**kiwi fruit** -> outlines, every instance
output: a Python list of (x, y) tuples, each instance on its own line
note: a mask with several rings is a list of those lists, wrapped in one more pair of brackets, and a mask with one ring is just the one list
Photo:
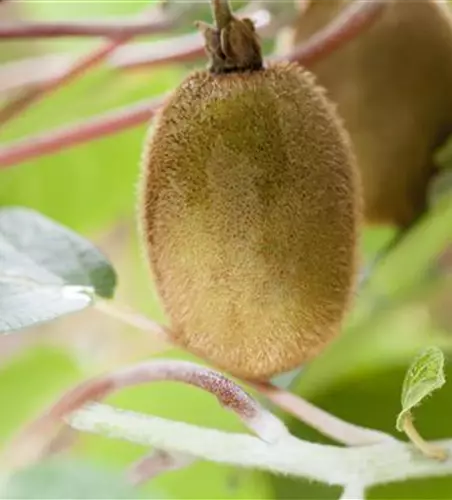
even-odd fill
[(227, 1), (212, 1), (215, 26), (199, 23), (210, 62), (207, 69), (190, 74), (173, 92), (161, 110), (143, 148), (139, 204), (140, 226), (144, 247), (163, 306), (170, 321), (172, 340), (185, 349), (233, 375), (250, 380), (268, 380), (271, 376), (291, 370), (317, 354), (339, 332), (341, 323), (353, 296), (358, 264), (358, 242), (361, 214), (360, 182), (349, 140), (334, 109), (310, 74), (296, 63), (281, 63), (264, 66), (259, 41), (251, 20), (233, 17)]
[[(411, 227), (428, 208), (428, 186), (438, 172), (434, 159), (435, 152), (445, 141), (452, 131), (452, 24), (448, 6), (433, 0), (384, 0), (385, 6), (381, 15), (368, 30), (310, 67), (320, 85), (327, 89), (327, 96), (338, 105), (338, 111), (351, 138), (362, 179), (365, 223), (388, 225), (401, 229)], [(285, 50), (302, 43), (331, 21), (355, 0), (301, 0), (299, 15), (291, 28), (291, 34), (284, 33)]]

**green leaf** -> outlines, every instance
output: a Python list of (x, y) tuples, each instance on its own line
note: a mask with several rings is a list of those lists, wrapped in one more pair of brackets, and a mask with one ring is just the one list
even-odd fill
[(443, 386), (445, 382), (444, 369), (444, 354), (438, 347), (429, 347), (418, 355), (413, 362), (407, 372), (403, 384), (401, 401), (402, 405), (402, 410), (398, 416), (396, 426), (399, 431), (403, 431), (403, 422), (404, 418), (413, 408), (421, 403), (424, 398)]
[(10, 477), (0, 491), (0, 498), (19, 499), (110, 499), (144, 498), (138, 490), (127, 484), (126, 479), (114, 470), (92, 465), (78, 461), (59, 458), (47, 461), (21, 471)]
[(91, 304), (95, 294), (108, 299), (113, 296), (116, 283), (116, 276), (113, 268), (101, 252), (89, 242), (67, 228), (30, 209), (15, 207), (0, 209), (0, 332), (7, 332), (51, 320), (63, 315), (83, 309)]
[[(67, 351), (61, 348), (44, 345), (40, 346), (33, 346), (29, 345), (20, 350), (17, 354), (2, 358), (0, 369), (0, 406), (1, 410), (0, 427), (0, 443), (4, 443), (14, 435), (23, 426), (41, 412), (67, 389), (83, 379), (83, 373), (75, 358)], [(11, 349), (11, 344), (16, 344), (17, 349), (17, 342), (12, 342), (13, 338), (7, 339), (3, 337), (0, 342), (2, 354)]]

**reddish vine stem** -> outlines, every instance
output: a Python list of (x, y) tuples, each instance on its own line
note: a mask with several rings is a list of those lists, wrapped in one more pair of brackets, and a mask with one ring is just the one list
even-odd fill
[(15, 468), (25, 466), (41, 458), (43, 454), (58, 434), (66, 417), (90, 402), (103, 400), (109, 395), (124, 388), (151, 382), (166, 381), (176, 381), (195, 386), (208, 392), (215, 396), (223, 407), (236, 413), (246, 426), (262, 439), (272, 443), (288, 433), (282, 422), (266, 410), (239, 386), (217, 371), (191, 362), (170, 360), (155, 360), (137, 364), (85, 381), (68, 391), (40, 416), (29, 424), (10, 444), (2, 456), (4, 466)]
[(188, 456), (176, 455), (163, 450), (159, 450), (157, 449), (140, 459), (129, 467), (127, 475), (129, 482), (135, 486), (142, 484), (150, 480), (163, 473), (180, 469), (188, 466), (195, 462), (194, 458)]
[(333, 439), (338, 442), (351, 446), (360, 446), (385, 442), (396, 441), (391, 435), (372, 429), (363, 427), (344, 421), (298, 396), (270, 384), (256, 384), (250, 384), (274, 404), (321, 433)]
[[(270, 57), (274, 61), (282, 60), (297, 61), (303, 65), (308, 66), (325, 57), (344, 44), (358, 36), (372, 25), (382, 13), (385, 7), (385, 3), (377, 0), (373, 2), (354, 2), (335, 19), (315, 34), (307, 41), (303, 42), (286, 55)], [(153, 67), (161, 63), (162, 57), (161, 49), (176, 61), (178, 60), (176, 51), (171, 49), (172, 40), (164, 42), (161, 47), (155, 46), (155, 50), (151, 50), (151, 44), (141, 45), (132, 45), (119, 51), (111, 60), (116, 67), (126, 69)], [(194, 44), (180, 52), (181, 60), (195, 60), (203, 56), (203, 43), (200, 37), (198, 43)]]
[(353, 39), (372, 26), (375, 21), (381, 16), (386, 6), (384, 1), (355, 1), (336, 18), (324, 28), (315, 34), (306, 42), (298, 46), (286, 56), (281, 56), (275, 59), (297, 61), (307, 66), (330, 54), (349, 41)]
[(165, 64), (180, 62), (188, 62), (198, 60), (204, 56), (205, 50), (200, 33), (189, 33), (191, 34), (178, 36), (168, 40), (164, 40), (150, 43), (136, 43), (122, 49), (109, 58), (109, 63), (114, 67), (122, 69), (137, 69), (143, 67), (150, 68)]
[(120, 45), (126, 42), (128, 38), (124, 38), (107, 42), (87, 55), (79, 60), (60, 76), (36, 87), (31, 89), (17, 98), (7, 103), (5, 107), (0, 110), (0, 126), (5, 124), (46, 94), (56, 90), (60, 87), (74, 79), (99, 63), (115, 50)]
[[(204, 56), (205, 52), (203, 36), (198, 32), (187, 34), (160, 41), (154, 42), (136, 43), (120, 49), (111, 57), (109, 58), (109, 62), (115, 67), (123, 69), (151, 68), (163, 64), (178, 62), (186, 62), (198, 60)], [(259, 32), (268, 27), (271, 23), (271, 16), (268, 11), (261, 9), (256, 10), (246, 7), (236, 14), (239, 17), (248, 17), (253, 20)]]
[(129, 37), (122, 38), (107, 42), (73, 64), (68, 70), (58, 77), (28, 90), (24, 93), (20, 94), (17, 98), (10, 101), (0, 110), (0, 128), (24, 111), (30, 106), (49, 93), (68, 83), (98, 64), (114, 51), (118, 46), (127, 41)]
[(78, 145), (108, 136), (147, 122), (151, 119), (162, 102), (164, 97), (147, 100), (100, 115), (83, 122), (77, 123), (14, 143), (5, 148), (0, 148), (0, 169), (20, 163), (30, 159), (53, 153)]
[[(153, 114), (150, 110), (148, 115), (142, 107), (138, 106), (111, 112), (91, 119), (87, 122), (70, 126), (38, 136), (28, 138), (0, 149), (0, 169), (34, 158), (51, 153), (135, 126), (144, 123), (150, 119)], [(308, 66), (321, 58), (326, 56), (373, 24), (382, 13), (385, 4), (378, 2), (356, 2), (340, 16), (308, 41), (281, 59), (296, 60), (300, 63)]]
[(0, 24), (0, 39), (13, 39), (71, 37), (92, 37), (121, 38), (130, 36), (147, 35), (161, 32), (170, 28), (173, 24), (172, 19), (159, 13), (156, 19), (148, 20), (140, 19), (101, 21), (94, 20), (92, 21), (82, 20), (70, 22), (56, 22), (52, 23), (32, 22), (23, 22), (15, 24)]
[[(46, 95), (54, 91), (80, 76), (100, 63), (116, 50), (119, 46), (129, 41), (134, 35), (133, 31), (103, 43), (85, 56), (75, 61), (67, 70), (57, 77), (49, 80), (25, 92), (6, 104), (3, 109), (0, 109), (0, 128), (27, 109), (30, 106)], [(156, 11), (155, 7), (149, 10), (145, 10), (140, 17), (144, 18), (152, 12), (158, 12), (161, 17), (161, 11)]]
[[(30, 88), (61, 76), (70, 66), (74, 61), (77, 55), (68, 53), (56, 53), (37, 56), (6, 62), (0, 66), (0, 93), (1, 93)], [(45, 68), (45, 74), (41, 73), (43, 68)]]

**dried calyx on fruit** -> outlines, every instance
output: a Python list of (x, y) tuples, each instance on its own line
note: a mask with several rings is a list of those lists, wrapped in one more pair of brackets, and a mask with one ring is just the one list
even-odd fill
[(291, 370), (319, 353), (338, 332), (353, 295), (358, 262), (357, 254), (361, 204), (359, 181), (349, 141), (334, 110), (310, 74), (295, 63), (263, 66), (260, 46), (251, 20), (238, 20), (231, 13), (227, 2), (212, 1), (216, 27), (200, 24), (210, 61), (208, 70), (192, 73), (175, 90), (159, 114), (155, 127), (146, 139), (142, 160), (142, 180), (139, 205), (142, 237), (163, 305), (169, 318), (174, 342), (234, 375), (253, 380), (265, 380), (275, 374)]
[[(326, 88), (328, 97), (338, 104), (338, 110), (351, 137), (356, 154), (358, 167), (362, 173), (365, 221), (369, 224), (393, 225), (401, 230), (399, 235), (386, 250), (394, 246), (404, 232), (415, 223), (428, 207), (428, 189), (432, 179), (439, 173), (434, 158), (435, 151), (443, 144), (452, 131), (452, 23), (448, 6), (435, 0), (384, 0), (385, 5), (381, 15), (369, 29), (311, 67), (319, 84)], [(291, 36), (284, 32), (285, 51), (304, 42), (343, 12), (354, 0), (300, 0), (300, 14), (291, 29)]]

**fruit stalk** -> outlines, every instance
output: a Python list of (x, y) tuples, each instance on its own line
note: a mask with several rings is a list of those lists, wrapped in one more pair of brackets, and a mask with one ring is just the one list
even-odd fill
[(205, 48), (210, 60), (209, 71), (215, 74), (246, 71), (254, 71), (262, 69), (263, 63), (260, 45), (254, 24), (249, 18), (238, 19), (232, 14), (228, 0), (210, 0), (215, 27), (203, 22), (197, 22), (196, 26), (203, 34), (205, 41)]
[(228, 0), (212, 0), (211, 6), (213, 18), (215, 22), (217, 29), (220, 30), (225, 29), (231, 21), (232, 21), (233, 17)]

